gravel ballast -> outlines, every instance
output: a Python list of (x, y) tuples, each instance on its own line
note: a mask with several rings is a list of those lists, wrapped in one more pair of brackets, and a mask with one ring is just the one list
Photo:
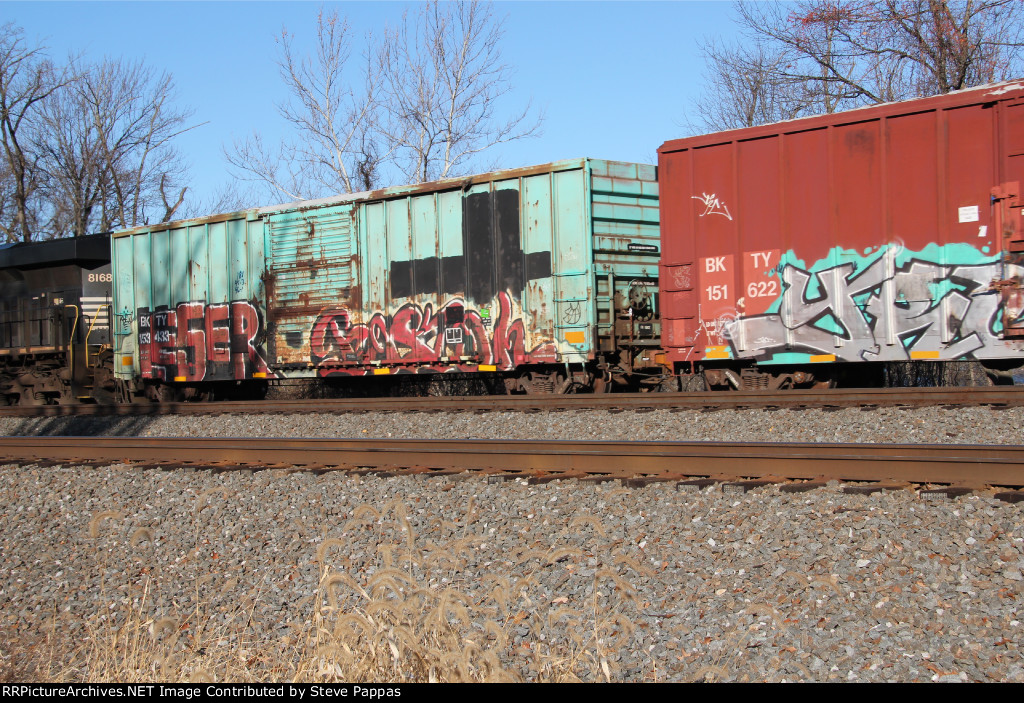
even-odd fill
[[(388, 623), (382, 611), (415, 601), (419, 610), (386, 638), (402, 658), (413, 645), (393, 633), (417, 633), (436, 607), (470, 663), (499, 662), (503, 673), (525, 680), (731, 681), (1022, 681), (1020, 600), (1024, 587), (1024, 532), (1020, 508), (982, 493), (949, 500), (907, 490), (847, 496), (836, 483), (802, 494), (782, 494), (773, 486), (736, 494), (721, 486), (679, 491), (673, 483), (633, 488), (568, 480), (539, 485), (472, 478), (358, 477), (337, 473), (240, 472), (22, 467), (0, 467), (0, 662), (11, 675), (32, 678), (32, 653), (49, 652), (49, 671), (70, 678), (96, 676), (82, 657), (67, 655), (129, 621), (139, 623), (145, 637), (164, 642), (175, 631), (174, 647), (212, 680), (347, 677), (327, 659), (316, 632), (339, 632), (351, 613)], [(7, 434), (112, 434), (222, 436), (347, 436), (826, 441), (1018, 443), (1019, 409), (761, 411), (404, 415), (157, 417), (149, 421), (59, 419), (3, 422)], [(155, 661), (137, 674), (142, 680), (162, 676)]]
[(245, 437), (324, 437), (337, 438), (384, 437), (420, 439), (439, 438), (652, 441), (800, 442), (865, 442), (963, 444), (1021, 444), (1024, 408), (960, 407), (763, 410), (608, 411), (415, 413), (273, 414), (204, 416), (74, 417), (26, 419), (0, 418), (0, 435), (94, 435)]

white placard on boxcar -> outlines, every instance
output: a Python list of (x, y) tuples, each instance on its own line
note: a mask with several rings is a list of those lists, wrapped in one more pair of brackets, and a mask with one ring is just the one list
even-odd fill
[(979, 206), (967, 206), (958, 208), (959, 220), (960, 223), (975, 222), (979, 220)]

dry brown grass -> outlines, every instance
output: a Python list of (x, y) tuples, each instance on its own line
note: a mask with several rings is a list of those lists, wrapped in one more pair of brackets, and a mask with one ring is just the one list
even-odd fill
[[(69, 637), (55, 612), (47, 641), (0, 651), (0, 676), (58, 682), (231, 681), (405, 682), (576, 681), (614, 681), (619, 674), (612, 653), (629, 647), (634, 625), (626, 613), (635, 611), (636, 592), (630, 581), (630, 572), (647, 573), (642, 565), (604, 539), (607, 532), (599, 520), (589, 515), (572, 522), (551, 548), (527, 547), (471, 589), (466, 587), (487, 537), (472, 531), (480, 512), (471, 503), (456, 521), (423, 528), (428, 536), (417, 536), (404, 505), (398, 500), (380, 510), (370, 505), (359, 506), (337, 534), (328, 528), (310, 560), (321, 569), (317, 596), (298, 601), (292, 621), (305, 624), (286, 633), (255, 626), (263, 612), (265, 584), (240, 582), (221, 574), (198, 573), (187, 588), (190, 606), (161, 611), (153, 606), (156, 589), (170, 587), (171, 580), (146, 577), (134, 583), (113, 583), (104, 575), (100, 594), (89, 602), (104, 604), (121, 597), (116, 613), (96, 604), (77, 635)], [(95, 514), (88, 527), (97, 569), (108, 574), (107, 550), (101, 549), (105, 525), (113, 525), (157, 574), (160, 565), (152, 547), (156, 529), (132, 526), (121, 512), (107, 511)], [(566, 583), (596, 555), (602, 567), (589, 570), (589, 596), (560, 597), (540, 584)], [(351, 554), (347, 533), (376, 538), (375, 554)], [(210, 505), (211, 490), (198, 497), (195, 513)], [(203, 536), (197, 525), (197, 555)], [(581, 539), (579, 527), (589, 528)]]

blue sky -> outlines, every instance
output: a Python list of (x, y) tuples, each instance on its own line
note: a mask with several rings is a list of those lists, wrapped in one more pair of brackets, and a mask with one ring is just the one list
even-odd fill
[[(516, 167), (581, 156), (654, 163), (659, 144), (685, 135), (687, 113), (701, 88), (703, 65), (695, 43), (705, 36), (727, 36), (733, 34), (730, 3), (693, 1), (666, 2), (497, 2), (495, 14), (506, 17), (503, 59), (515, 69), (513, 101), (531, 101), (546, 113), (542, 137), (507, 145), (488, 156), (502, 167)], [(204, 198), (230, 179), (221, 146), (256, 129), (274, 144), (283, 128), (274, 106), (286, 96), (275, 62), (275, 38), (285, 26), (300, 42), (313, 38), (319, 2), (1, 2), (0, 21), (21, 25), (30, 41), (42, 41), (57, 60), (74, 51), (96, 61), (105, 56), (145, 60), (148, 65), (172, 73), (178, 90), (178, 104), (194, 109), (194, 122), (207, 123), (181, 137), (178, 146), (192, 166), (193, 193)], [(323, 5), (346, 16), (357, 31), (378, 31), (399, 21), (408, 2), (342, 2)]]

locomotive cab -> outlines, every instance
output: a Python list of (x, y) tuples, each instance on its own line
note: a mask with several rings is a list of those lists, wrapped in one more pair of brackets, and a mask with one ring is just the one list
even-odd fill
[(80, 238), (11, 245), (0, 249), (0, 390), (8, 403), (33, 405), (107, 400), (110, 390), (96, 385), (96, 369), (110, 353), (109, 322), (111, 278), (108, 235), (95, 235)]

